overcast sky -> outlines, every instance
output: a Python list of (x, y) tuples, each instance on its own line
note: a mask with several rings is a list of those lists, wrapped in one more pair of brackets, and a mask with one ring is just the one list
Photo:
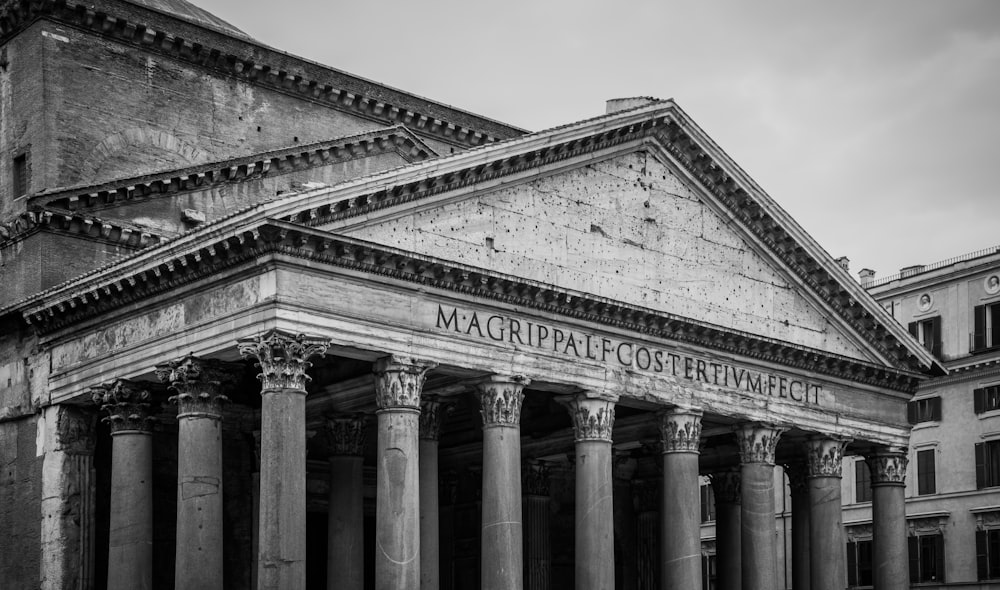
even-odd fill
[(984, 0), (700, 1), (647, 0), (625, 1), (509, 0), (489, 3), (466, 0), (379, 1), (285, 0), (281, 3), (240, 0), (192, 0), (265, 44), (395, 87), (535, 131), (601, 114), (607, 98), (641, 95), (675, 99), (716, 142), (833, 255), (850, 257), (852, 275), (865, 266), (886, 277), (906, 265), (931, 263), (1000, 243), (1000, 1)]

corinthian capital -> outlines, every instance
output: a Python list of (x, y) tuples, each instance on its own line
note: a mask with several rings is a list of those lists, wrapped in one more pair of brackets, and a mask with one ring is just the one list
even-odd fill
[(178, 417), (204, 416), (221, 419), (223, 404), (229, 401), (222, 391), (224, 387), (236, 381), (230, 370), (221, 362), (211, 359), (200, 359), (193, 356), (188, 356), (181, 359), (158, 365), (154, 371), (161, 382), (169, 383), (169, 387), (178, 393), (167, 400), (178, 405)]
[(780, 436), (786, 429), (759, 423), (751, 423), (735, 427), (739, 450), (741, 463), (759, 463), (774, 464), (776, 447)]
[(710, 474), (710, 480), (717, 503), (741, 504), (741, 475), (738, 469), (730, 469)]
[(530, 460), (524, 463), (522, 470), (522, 482), (525, 495), (542, 496), (549, 496), (550, 490), (550, 480), (549, 482), (550, 470), (549, 466), (545, 461)]
[(237, 342), (240, 354), (245, 358), (254, 358), (258, 361), (257, 366), (262, 370), (258, 377), (262, 384), (262, 391), (285, 389), (297, 390), (305, 394), (305, 386), (311, 379), (305, 372), (312, 365), (308, 360), (311, 356), (324, 355), (329, 345), (329, 340), (300, 334), (296, 335), (276, 330), (272, 330), (258, 336), (241, 339)]
[(123, 433), (152, 433), (152, 419), (150, 415), (150, 392), (139, 383), (122, 379), (118, 379), (110, 384), (96, 387), (91, 389), (91, 394), (93, 401), (109, 414), (102, 420), (109, 424), (112, 435)]
[(807, 454), (808, 477), (842, 477), (842, 470), (843, 452), (848, 440), (839, 438), (816, 436), (809, 439), (806, 446)]
[(871, 486), (904, 486), (908, 459), (906, 452), (901, 450), (890, 449), (888, 450), (877, 450), (865, 457), (871, 474)]
[(594, 398), (586, 397), (583, 393), (561, 399), (568, 408), (573, 423), (575, 442), (593, 441), (612, 442), (612, 431), (614, 423), (615, 401), (605, 398)]
[(453, 408), (451, 403), (442, 401), (436, 396), (427, 396), (426, 398), (422, 398), (420, 402), (419, 437), (426, 440), (438, 440), (440, 436), (440, 430), (444, 420), (447, 415)]
[(399, 356), (389, 356), (378, 360), (374, 367), (376, 391), (376, 399), (379, 410), (405, 409), (414, 410), (420, 410), (420, 398), (427, 371), (436, 367), (436, 363), (421, 361)]
[(477, 384), (484, 427), (503, 426), (519, 427), (522, 402), (524, 398), (523, 390), (531, 381), (523, 376), (506, 377), (494, 375)]
[(702, 410), (698, 409), (671, 408), (660, 413), (660, 428), (663, 453), (698, 453), (700, 443)]
[(330, 456), (358, 456), (363, 455), (366, 436), (365, 429), (367, 420), (364, 415), (353, 415), (351, 416), (337, 416), (327, 419), (325, 427), (322, 433), (327, 451)]

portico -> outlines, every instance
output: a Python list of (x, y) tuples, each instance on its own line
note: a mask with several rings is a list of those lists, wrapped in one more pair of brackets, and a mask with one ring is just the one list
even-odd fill
[[(661, 105), (489, 149), (484, 160), (445, 159), (435, 168), (416, 166), (387, 190), (384, 179), (303, 194), (187, 236), (32, 302), (23, 312), (46, 337), (53, 363), (46, 381), (53, 404), (91, 408), (94, 391), (111, 426), (95, 462), (113, 483), (108, 510), (114, 539), (95, 549), (109, 587), (141, 588), (171, 572), (177, 589), (191, 587), (184, 573), (214, 564), (207, 587), (249, 587), (250, 581), (224, 579), (255, 564), (258, 588), (298, 589), (325, 578), (328, 587), (394, 589), (625, 588), (617, 530), (634, 530), (639, 575), (628, 579), (637, 588), (702, 588), (698, 475), (711, 475), (717, 491), (719, 572), (727, 588), (777, 589), (774, 467), (800, 460), (806, 467), (805, 505), (792, 522), (807, 540), (808, 588), (836, 588), (844, 571), (838, 480), (843, 454), (866, 454), (874, 467), (876, 561), (905, 564), (900, 451), (908, 442), (905, 406), (922, 371), (934, 364), (805, 234), (716, 151), (674, 105)], [(176, 460), (175, 498), (154, 497), (150, 472)], [(615, 527), (615, 489), (642, 494), (626, 527)], [(628, 212), (625, 222), (593, 214), (606, 197)], [(150, 523), (169, 509), (177, 532), (156, 537)], [(611, 173), (640, 174), (649, 187), (612, 184)], [(614, 457), (629, 460), (628, 486), (615, 486)], [(260, 437), (259, 488), (252, 485), (254, 432)], [(147, 550), (169, 545), (172, 562), (158, 565)], [(456, 234), (475, 237), (465, 252), (448, 250)], [(256, 542), (218, 543), (227, 536), (248, 537), (256, 522)], [(560, 224), (550, 224), (534, 207), (559, 212)], [(889, 564), (878, 588), (897, 588)], [(476, 216), (489, 208), (490, 228)]]

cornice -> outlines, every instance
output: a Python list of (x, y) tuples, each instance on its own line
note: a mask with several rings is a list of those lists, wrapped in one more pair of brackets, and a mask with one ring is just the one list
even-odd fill
[(36, 194), (31, 199), (31, 203), (73, 211), (103, 208), (126, 202), (197, 190), (330, 165), (389, 152), (395, 152), (410, 163), (436, 157), (436, 153), (408, 129), (401, 125), (309, 144), (299, 145), (201, 165), (156, 173), (94, 185), (67, 188)]
[(230, 34), (177, 17), (137, 5), (111, 0), (98, 0), (82, 4), (67, 0), (17, 0), (0, 7), (0, 43), (4, 43), (39, 18), (50, 18), (66, 25), (95, 33), (260, 86), (328, 106), (388, 125), (404, 124), (419, 132), (456, 146), (473, 147), (524, 134), (524, 130), (417, 96), (267, 47), (248, 38)]
[(111, 221), (88, 215), (50, 208), (34, 208), (32, 210), (19, 214), (5, 221), (0, 221), (0, 249), (13, 242), (20, 240), (37, 231), (47, 230), (78, 235), (82, 237), (104, 241), (135, 249), (145, 248), (159, 244), (163, 238), (145, 228), (121, 221)]
[(332, 266), (446, 290), (466, 295), (626, 330), (643, 335), (690, 344), (738, 356), (908, 393), (914, 393), (918, 380), (915, 374), (732, 330), (583, 293), (567, 291), (541, 283), (282, 222), (274, 221), (241, 231), (181, 256), (163, 259), (154, 266), (90, 285), (69, 295), (56, 294), (23, 307), (23, 318), (44, 334), (80, 321), (243, 263), (259, 263), (261, 255), (280, 254), (328, 264)]

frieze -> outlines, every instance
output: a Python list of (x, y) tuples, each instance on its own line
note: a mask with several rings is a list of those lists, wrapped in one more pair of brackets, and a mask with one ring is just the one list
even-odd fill
[(906, 470), (908, 462), (907, 454), (900, 452), (877, 452), (866, 456), (866, 461), (870, 470), (872, 486), (887, 485), (894, 485), (901, 486), (905, 485)]
[(436, 367), (436, 363), (411, 359), (407, 357), (391, 356), (379, 359), (374, 366), (376, 399), (379, 410), (398, 410), (402, 409), (419, 411), (421, 394), (426, 377), (428, 371)]
[(112, 435), (119, 434), (137, 433), (148, 434), (152, 432), (153, 420), (150, 415), (150, 405), (151, 395), (148, 389), (138, 383), (122, 379), (118, 379), (109, 385), (95, 387), (91, 389), (91, 396), (94, 402), (107, 412), (108, 416), (101, 419), (109, 424)]
[(842, 478), (843, 452), (848, 441), (843, 439), (826, 437), (814, 437), (807, 440), (806, 447), (808, 474), (809, 478), (824, 477)]
[(575, 442), (596, 441), (612, 443), (612, 431), (614, 423), (615, 407), (615, 402), (610, 400), (597, 398), (589, 398), (578, 395), (569, 397), (562, 400), (568, 408), (573, 423)]
[(208, 417), (221, 419), (223, 405), (229, 401), (228, 397), (222, 393), (224, 388), (230, 386), (236, 381), (234, 373), (239, 368), (211, 359), (200, 359), (192, 356), (159, 365), (155, 368), (155, 373), (160, 381), (168, 384), (178, 394), (167, 398), (169, 402), (178, 404), (178, 418), (189, 417)]
[(323, 356), (329, 345), (329, 339), (312, 337), (301, 334), (296, 335), (276, 330), (272, 330), (258, 336), (240, 339), (238, 343), (239, 353), (245, 358), (255, 358), (258, 362), (256, 366), (262, 370), (258, 377), (262, 384), (262, 392), (277, 390), (297, 390), (305, 394), (307, 383), (312, 379), (305, 372), (312, 364), (307, 360), (313, 356)]
[(699, 453), (700, 439), (702, 426), (701, 421), (702, 411), (698, 409), (692, 409), (674, 408), (660, 413), (660, 429), (663, 448), (663, 453), (676, 453), (680, 452), (693, 453)]
[(774, 454), (779, 438), (787, 429), (763, 424), (747, 424), (734, 427), (738, 443), (741, 463), (759, 463), (774, 464)]
[(483, 421), (484, 427), (503, 426), (519, 427), (522, 403), (524, 398), (523, 388), (529, 384), (530, 380), (522, 376), (505, 377), (501, 376), (492, 376), (477, 384), (481, 407), (480, 411)]
[(717, 503), (741, 504), (741, 475), (739, 469), (727, 469), (727, 470), (716, 472), (709, 475), (715, 498)]

